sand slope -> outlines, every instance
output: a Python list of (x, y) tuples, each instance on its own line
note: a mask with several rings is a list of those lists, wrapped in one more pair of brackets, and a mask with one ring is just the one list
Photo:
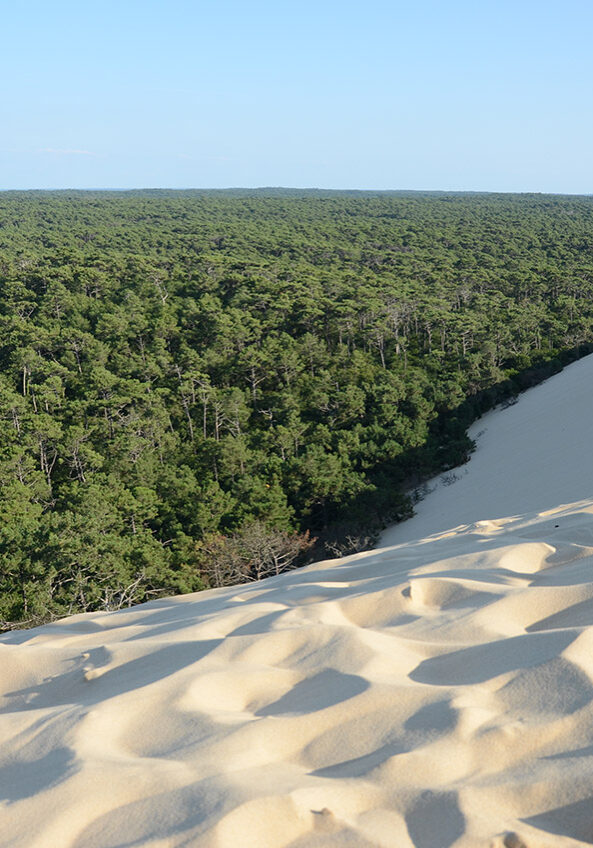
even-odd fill
[(416, 506), (416, 515), (410, 520), (391, 527), (383, 534), (382, 544), (390, 545), (419, 538), (454, 527), (487, 518), (494, 519), (543, 510), (593, 497), (593, 460), (592, 439), (593, 403), (593, 354), (572, 364), (559, 374), (522, 394), (516, 404), (504, 410), (497, 409), (485, 415), (470, 428), (469, 434), (478, 444), (469, 464), (429, 482), (427, 488), (432, 493)]
[(593, 502), (587, 502), (538, 516), (478, 524), (439, 538), (319, 564), (259, 584), (155, 602), (124, 612), (80, 616), (32, 631), (9, 634), (0, 640), (1, 699), (0, 728), (0, 845), (12, 848), (163, 846), (270, 848), (504, 846), (508, 848), (593, 845)]
[(556, 848), (593, 845), (593, 499), (556, 507), (593, 496), (593, 452), (589, 446), (593, 396), (587, 389), (593, 369), (591, 356), (524, 396), (516, 406), (481, 420), (478, 451), (455, 484), (439, 488), (421, 504), (417, 517), (385, 534), (381, 550), (311, 566), (261, 583), (154, 602), (127, 611), (73, 617), (46, 627), (0, 636), (0, 848), (112, 848), (193, 846), (205, 848)]

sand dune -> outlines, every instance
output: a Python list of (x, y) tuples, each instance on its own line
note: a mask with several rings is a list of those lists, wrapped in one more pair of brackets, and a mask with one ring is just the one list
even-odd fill
[[(494, 418), (465, 478), (447, 488), (448, 507), (439, 490), (426, 500), (418, 517), (393, 532), (402, 536), (424, 527), (417, 538), (344, 559), (321, 563), (261, 583), (157, 601), (122, 612), (85, 615), (0, 637), (0, 847), (5, 848), (188, 848), (564, 848), (593, 845), (593, 499), (557, 507), (569, 489), (564, 479), (545, 478), (553, 459), (573, 474), (575, 498), (591, 487), (590, 454), (580, 431), (589, 433), (587, 416), (565, 439), (557, 428), (566, 408), (551, 388), (585, 367), (581, 362), (498, 415), (508, 433), (501, 443)], [(541, 455), (534, 469), (520, 460), (529, 426), (532, 441), (547, 446), (548, 426), (556, 429), (557, 458)]]
[(537, 515), (469, 527), (429, 541), (408, 543), (314, 566), (253, 585), (155, 602), (123, 612), (79, 616), (35, 630), (10, 634), (0, 640), (2, 695), (0, 719), (0, 845), (12, 848), (163, 846), (270, 848), (499, 846), (499, 848), (593, 845), (593, 501)]
[(382, 544), (389, 545), (417, 539), (455, 527), (486, 519), (497, 519), (529, 512), (539, 512), (592, 497), (593, 457), (590, 422), (593, 417), (593, 356), (588, 356), (569, 366), (562, 372), (524, 393), (516, 404), (504, 410), (497, 409), (485, 415), (471, 426), (469, 434), (477, 442), (477, 450), (467, 465), (433, 480), (425, 487), (432, 493), (416, 506), (416, 515), (410, 520), (391, 527), (383, 535)]

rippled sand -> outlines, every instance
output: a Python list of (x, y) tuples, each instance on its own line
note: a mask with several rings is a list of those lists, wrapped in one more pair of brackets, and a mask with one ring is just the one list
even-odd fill
[(77, 616), (42, 628), (0, 636), (0, 847), (5, 848), (422, 848), (560, 848), (593, 845), (593, 499), (593, 452), (591, 442), (593, 356), (525, 394), (515, 406), (486, 416), (472, 428), (479, 448), (469, 464), (447, 479), (434, 481), (415, 518), (386, 532), (379, 550), (322, 563), (256, 584), (157, 601), (127, 611)]
[(593, 844), (593, 501), (536, 516), (478, 523), (435, 538), (322, 563), (257, 584), (154, 602), (123, 612), (77, 616), (43, 628), (4, 636), (0, 641), (1, 690), (0, 737), (0, 845), (12, 848), (163, 846), (202, 846), (209, 848), (321, 848), (327, 846), (445, 848), (449, 846), (569, 846)]

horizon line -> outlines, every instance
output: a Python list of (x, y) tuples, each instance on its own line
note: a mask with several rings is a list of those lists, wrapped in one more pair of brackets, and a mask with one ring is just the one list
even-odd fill
[(261, 186), (195, 187), (144, 186), (140, 187), (63, 187), (41, 188), (0, 188), (0, 193), (28, 193), (89, 192), (119, 193), (146, 192), (257, 192), (276, 191), (306, 192), (374, 194), (410, 194), (477, 195), (499, 194), (508, 195), (533, 195), (563, 197), (592, 197), (593, 192), (571, 192), (528, 190), (459, 189), (429, 189), (391, 188), (387, 189), (365, 188), (322, 188), (315, 186), (302, 187), (285, 185), (265, 185)]

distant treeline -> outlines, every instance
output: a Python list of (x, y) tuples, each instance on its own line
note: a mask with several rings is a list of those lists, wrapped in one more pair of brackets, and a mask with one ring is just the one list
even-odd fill
[(42, 192), (0, 193), (0, 627), (39, 622), (77, 611), (115, 608), (156, 596), (275, 573), (316, 551), (348, 551), (363, 546), (384, 525), (411, 512), (404, 489), (465, 459), (471, 449), (465, 427), (485, 409), (559, 369), (563, 361), (589, 351), (593, 336), (593, 198), (535, 195), (343, 193), (272, 190), (265, 192)]

